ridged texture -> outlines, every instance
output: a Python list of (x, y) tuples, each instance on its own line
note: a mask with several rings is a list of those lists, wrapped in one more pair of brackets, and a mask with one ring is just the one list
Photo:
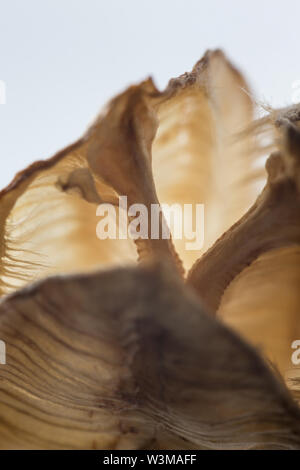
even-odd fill
[[(300, 156), (299, 106), (269, 111), (268, 115), (253, 122), (254, 108), (246, 81), (220, 51), (208, 51), (190, 72), (172, 80), (163, 92), (158, 91), (151, 79), (130, 87), (111, 101), (82, 138), (47, 161), (36, 163), (17, 175), (13, 182), (0, 193), (0, 338), (7, 345), (7, 365), (0, 365), (0, 448), (5, 448), (218, 449), (300, 449), (300, 410), (293, 397), (299, 398), (299, 373), (290, 363), (291, 344), (299, 332)], [(149, 209), (152, 203), (205, 203), (205, 246), (197, 252), (186, 251), (185, 239), (98, 240), (96, 208), (102, 201), (118, 205), (118, 196), (127, 196), (128, 204), (142, 203)], [(271, 150), (265, 172), (258, 160)], [(161, 214), (159, 221), (161, 229), (166, 222)]]
[[(193, 293), (188, 290), (168, 266), (161, 265), (144, 268), (119, 269), (102, 273), (69, 277), (59, 277), (46, 280), (3, 301), (0, 307), (0, 325), (2, 337), (7, 343), (7, 366), (1, 369), (1, 403), (0, 432), (2, 448), (198, 448), (205, 449), (272, 448), (285, 449), (300, 448), (300, 414), (284, 386), (275, 378), (252, 348), (244, 343), (230, 331), (204, 312)], [(117, 297), (114, 286), (118, 286)]]

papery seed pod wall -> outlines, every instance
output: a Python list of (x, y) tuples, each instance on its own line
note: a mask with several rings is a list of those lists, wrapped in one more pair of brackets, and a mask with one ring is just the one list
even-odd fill
[[(270, 110), (262, 119), (256, 119), (257, 109), (245, 79), (228, 61), (221, 51), (208, 51), (190, 72), (170, 81), (165, 91), (159, 92), (151, 79), (130, 87), (111, 101), (83, 137), (48, 160), (37, 162), (18, 174), (10, 185), (0, 193), (1, 302), (0, 307), (0, 339), (6, 343), (6, 364), (0, 366), (0, 447), (4, 449), (295, 449), (300, 449), (300, 409), (298, 403), (299, 370), (291, 361), (291, 343), (300, 338), (300, 175), (300, 109), (297, 105), (282, 110)], [(205, 246), (198, 252), (185, 250), (185, 240), (151, 239), (99, 240), (96, 236), (96, 208), (101, 202), (116, 204), (119, 195), (126, 195), (130, 204), (141, 203), (148, 207), (157, 203), (205, 204)], [(256, 163), (266, 156), (266, 168)], [(270, 142), (267, 147), (263, 144), (266, 134)]]

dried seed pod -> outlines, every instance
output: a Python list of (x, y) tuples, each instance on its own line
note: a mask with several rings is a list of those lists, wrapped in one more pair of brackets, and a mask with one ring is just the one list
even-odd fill
[(284, 386), (270, 371), (253, 349), (211, 316), (206, 314), (194, 295), (167, 264), (149, 267), (125, 268), (91, 274), (50, 278), (7, 298), (1, 305), (1, 331), (8, 346), (8, 367), (1, 369), (1, 410), (0, 431), (2, 448), (177, 448), (181, 449), (242, 448), (274, 448), (283, 449), (300, 448), (300, 413)]
[[(282, 376), (288, 374), (289, 344), (298, 331), (299, 285), (300, 201), (298, 107), (270, 112), (268, 116), (253, 124), (253, 107), (245, 80), (220, 51), (207, 52), (191, 72), (171, 81), (165, 91), (159, 93), (151, 79), (130, 88), (112, 100), (83, 138), (45, 162), (37, 162), (18, 175), (0, 195), (1, 292), (3, 299), (0, 305), (0, 338), (7, 344), (7, 364), (0, 367), (0, 431), (2, 448), (173, 448), (202, 449), (263, 448), (300, 449), (300, 409), (281, 377), (268, 364), (273, 360)], [(208, 251), (188, 252), (183, 241), (159, 238), (102, 240), (96, 238), (96, 206), (103, 202), (117, 206), (118, 196), (127, 196), (129, 204), (143, 203), (147, 208), (160, 203), (204, 203), (206, 210), (205, 249), (212, 244)], [(266, 150), (258, 141), (265, 130), (269, 133), (271, 154), (266, 165), (268, 175), (265, 187), (259, 196), (257, 177), (264, 178), (262, 168), (255, 172), (255, 159)], [(160, 229), (167, 223), (162, 213), (159, 219)], [(194, 262), (185, 282), (183, 272)], [(262, 349), (262, 354), (247, 342)]]
[[(221, 51), (209, 52), (195, 66), (192, 72), (171, 81), (164, 92), (159, 92), (150, 79), (129, 89), (111, 101), (83, 138), (45, 162), (38, 162), (17, 175), (13, 183), (0, 194), (2, 235), (0, 233), (2, 262), (1, 290), (4, 294), (34, 279), (58, 272), (75, 272), (135, 260), (135, 248), (130, 240), (98, 240), (95, 236), (95, 208), (89, 203), (98, 201), (95, 190), (102, 202), (114, 202), (119, 194), (128, 196), (129, 202), (158, 203), (157, 193), (161, 203), (205, 203), (207, 218), (205, 238), (207, 247), (248, 208), (255, 194), (253, 184), (244, 182), (245, 177), (250, 173), (253, 162), (249, 153), (249, 137), (234, 143), (231, 138), (232, 134), (250, 124), (252, 116), (252, 103), (243, 89), (248, 87), (243, 78), (229, 63)], [(181, 264), (170, 241), (160, 240), (139, 241), (138, 251), (142, 257), (151, 257), (153, 252), (170, 253), (182, 273)], [(175, 240), (175, 246), (187, 269), (200, 253), (184, 250), (184, 240)], [(79, 177), (78, 168), (90, 173), (90, 182), (94, 200), (86, 197), (88, 180)], [(233, 184), (236, 195), (230, 196), (229, 189)], [(74, 190), (74, 178), (77, 173), (77, 180)], [(83, 196), (81, 202), (76, 193)], [(19, 265), (14, 264), (17, 257)]]

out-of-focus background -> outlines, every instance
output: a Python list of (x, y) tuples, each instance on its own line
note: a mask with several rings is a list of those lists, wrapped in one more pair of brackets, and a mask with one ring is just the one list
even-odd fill
[(300, 61), (298, 57), (300, 5), (299, 0), (253, 0), (249, 1), (231, 0), (43, 0), (0, 0), (0, 103), (0, 149), (0, 187), (7, 185), (16, 172), (34, 160), (46, 158), (81, 135), (104, 103), (112, 96), (130, 84), (152, 75), (158, 87), (164, 88), (170, 78), (189, 70), (208, 48), (222, 48), (239, 68), (246, 74), (258, 99), (274, 106), (283, 106), (300, 100)]

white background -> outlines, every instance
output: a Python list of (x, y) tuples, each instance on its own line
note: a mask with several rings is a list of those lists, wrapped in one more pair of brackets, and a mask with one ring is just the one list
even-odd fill
[(6, 104), (0, 106), (0, 187), (5, 186), (18, 171), (34, 160), (46, 158), (81, 135), (106, 100), (129, 84), (140, 80), (151, 74), (160, 88), (164, 87), (169, 79), (191, 69), (207, 48), (221, 47), (241, 70), (245, 72), (258, 97), (275, 106), (291, 103), (294, 91), (291, 85), (300, 78), (299, 42), (300, 6), (299, 0), (184, 0), (4, 0), (0, 0), (0, 79), (6, 82)]

